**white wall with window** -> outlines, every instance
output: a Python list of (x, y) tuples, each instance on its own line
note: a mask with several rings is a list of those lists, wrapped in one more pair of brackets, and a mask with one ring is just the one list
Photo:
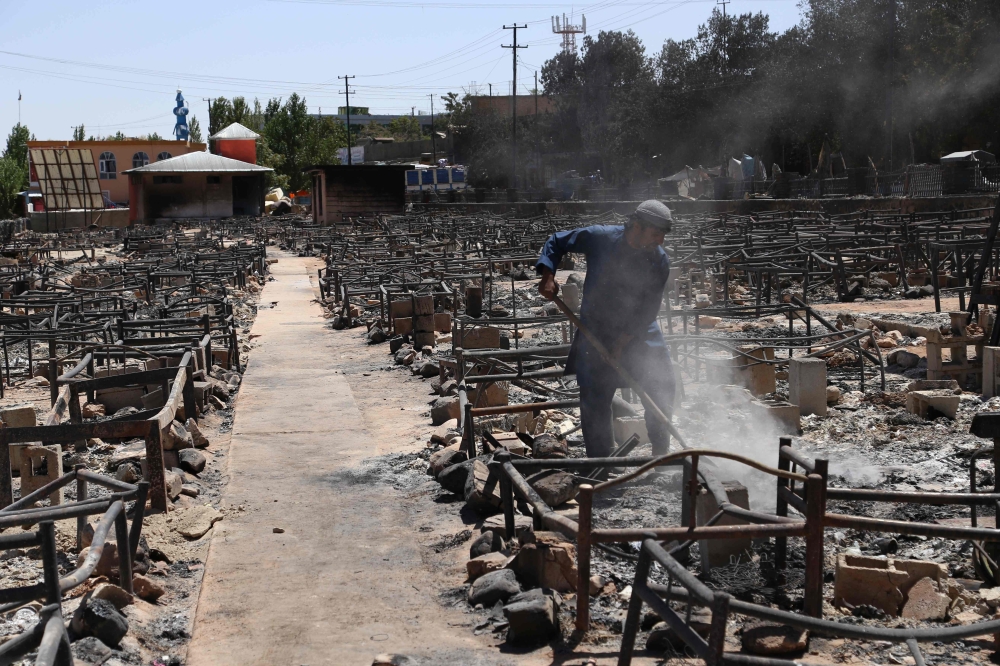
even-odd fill
[(99, 157), (99, 179), (112, 180), (117, 178), (117, 173), (116, 158), (113, 152), (103, 152)]

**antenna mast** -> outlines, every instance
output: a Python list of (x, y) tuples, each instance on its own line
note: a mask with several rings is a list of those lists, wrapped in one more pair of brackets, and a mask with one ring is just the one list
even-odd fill
[(552, 33), (562, 35), (562, 48), (564, 53), (577, 53), (576, 34), (586, 34), (586, 18), (582, 15), (582, 23), (576, 25), (572, 24), (572, 16), (568, 20), (564, 13), (561, 18), (558, 16), (552, 16)]

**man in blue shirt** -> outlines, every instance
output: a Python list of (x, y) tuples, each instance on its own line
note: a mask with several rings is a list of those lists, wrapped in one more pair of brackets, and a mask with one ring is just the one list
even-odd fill
[[(641, 203), (624, 227), (597, 225), (553, 234), (544, 245), (535, 270), (542, 276), (538, 288), (542, 296), (550, 301), (559, 292), (555, 278), (556, 268), (566, 253), (580, 253), (586, 255), (587, 267), (580, 321), (609, 351), (665, 413), (669, 414), (674, 398), (675, 382), (671, 361), (656, 319), (669, 275), (669, 259), (661, 245), (672, 224), (671, 212), (662, 202), (652, 200)], [(569, 356), (566, 373), (576, 374), (580, 390), (582, 428), (588, 457), (604, 457), (610, 454), (614, 446), (611, 403), (616, 389), (626, 385), (614, 367), (607, 363), (583, 334), (577, 334)], [(669, 448), (669, 432), (647, 404), (646, 424), (654, 455), (666, 454)]]

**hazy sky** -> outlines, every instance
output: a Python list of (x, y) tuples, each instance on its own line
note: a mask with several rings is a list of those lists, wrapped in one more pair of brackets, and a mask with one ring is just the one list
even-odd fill
[[(354, 74), (352, 105), (369, 106), (373, 113), (409, 113), (412, 108), (427, 111), (434, 93), (436, 110), (442, 94), (468, 90), (474, 81), (484, 95), (492, 82), (494, 93), (508, 94), (512, 73), (509, 30), (502, 30), (504, 23), (530, 26), (518, 34), (518, 43), (530, 46), (519, 53), (518, 89), (523, 93), (533, 87), (533, 73), (559, 49), (559, 36), (551, 34), (551, 15), (586, 13), (589, 34), (605, 29), (633, 29), (652, 53), (657, 51), (665, 38), (689, 38), (708, 17), (717, 0), (623, 0), (574, 5), (568, 2), (461, 2), (449, 0), (209, 0), (200, 2), (137, 0), (0, 0), (5, 29), (0, 46), (0, 131), (4, 137), (18, 118), (18, 91), (22, 93), (21, 119), (39, 139), (69, 139), (72, 126), (83, 123), (89, 133), (143, 135), (154, 131), (170, 139), (176, 89), (181, 86), (192, 112), (207, 129), (206, 97), (243, 95), (252, 98), (285, 97), (296, 90), (306, 98), (311, 111), (332, 111), (345, 100), (337, 75)], [(797, 0), (731, 0), (728, 12), (763, 11), (771, 16), (771, 29), (782, 30), (799, 21)]]

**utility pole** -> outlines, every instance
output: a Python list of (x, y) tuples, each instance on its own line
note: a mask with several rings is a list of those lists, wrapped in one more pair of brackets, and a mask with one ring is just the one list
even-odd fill
[(511, 184), (512, 188), (516, 189), (517, 183), (516, 178), (517, 156), (516, 132), (517, 126), (517, 53), (518, 49), (527, 49), (528, 45), (519, 45), (517, 42), (517, 33), (518, 29), (528, 29), (526, 24), (519, 26), (516, 23), (510, 26), (504, 25), (502, 29), (509, 29), (513, 31), (513, 39), (511, 45), (502, 45), (503, 48), (509, 48), (512, 50), (513, 64), (512, 107), (512, 167), (511, 176), (512, 180)]
[(434, 122), (434, 117), (433, 94), (429, 94), (431, 105), (431, 128), (432, 150), (432, 155), (431, 164), (432, 168), (436, 165), (436, 140)]
[(209, 127), (208, 128), (209, 132), (208, 133), (209, 136), (214, 133), (212, 130), (212, 100), (209, 98), (202, 98), (202, 100), (206, 102), (208, 106)]
[(729, 26), (728, 26), (726, 6), (730, 4), (731, 0), (717, 0), (717, 6), (721, 4), (723, 11), (723, 19), (724, 17), (723, 26), (723, 38), (724, 60), (727, 66), (728, 64), (728, 34)]
[(895, 75), (894, 60), (896, 19), (897, 15), (897, 0), (889, 0), (888, 7), (888, 51), (886, 73), (885, 125), (886, 139), (885, 155), (887, 160), (886, 169), (891, 172), (893, 165), (893, 149), (894, 111), (893, 87)]
[(348, 166), (352, 166), (352, 155), (350, 114), (351, 110), (349, 98), (351, 92), (349, 89), (349, 80), (357, 77), (355, 76), (348, 76), (346, 75), (342, 77), (338, 75), (338, 79), (343, 79), (345, 82), (346, 114), (347, 118), (347, 148)]

